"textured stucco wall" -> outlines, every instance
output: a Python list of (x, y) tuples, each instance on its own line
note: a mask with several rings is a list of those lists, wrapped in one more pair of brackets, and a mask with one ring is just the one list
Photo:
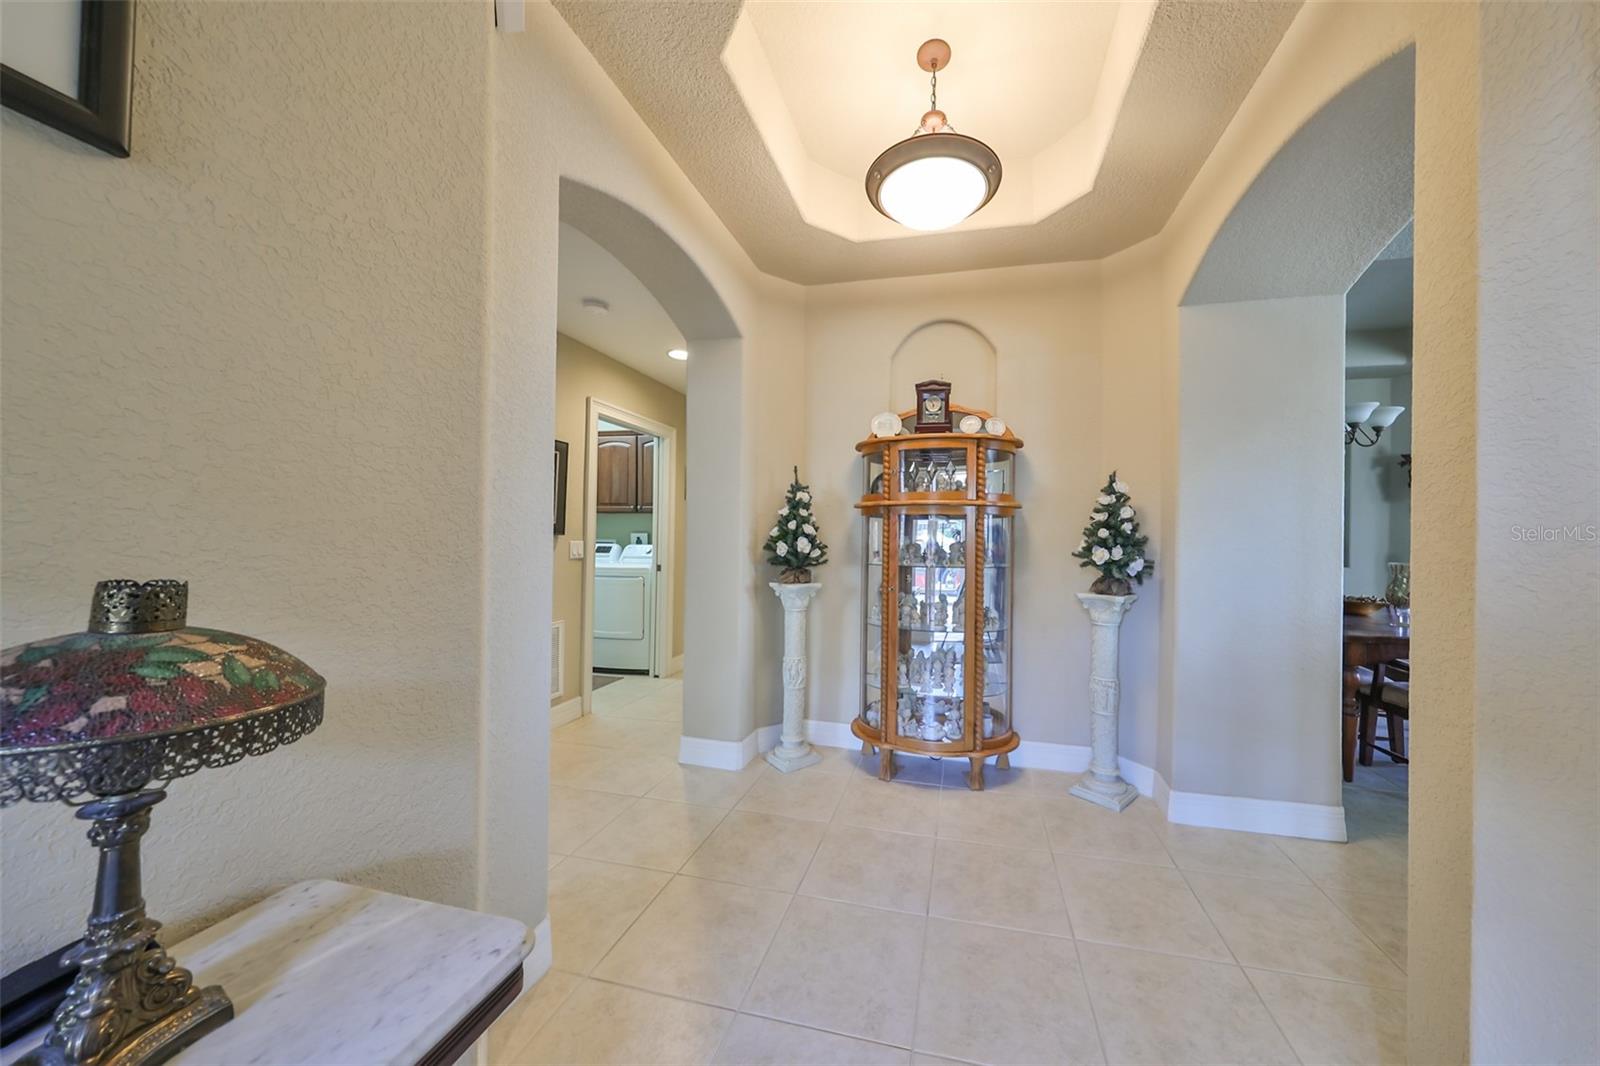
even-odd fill
[[(677, 429), (677, 443), (673, 458), (678, 502), (672, 511), (673, 655), (683, 653), (684, 523), (686, 508), (682, 505), (687, 442), (686, 395), (563, 334), (557, 334), (555, 437), (569, 442), (569, 467), (567, 489), (567, 535), (556, 538), (552, 557), (554, 620), (566, 620), (565, 691), (551, 701), (556, 703), (577, 697), (581, 689), (579, 666), (583, 628), (583, 561), (569, 559), (568, 541), (584, 539), (584, 495), (588, 398), (603, 401)], [(629, 516), (617, 514), (601, 518), (636, 518), (635, 527), (650, 530), (651, 514)]]
[(1480, 588), (1477, 675), (1481, 722), (1475, 751), (1472, 1059), (1479, 1062), (1600, 1062), (1600, 847), (1600, 670), (1594, 652), (1600, 641), (1600, 268), (1600, 14), (1593, 5), (1489, 4), (1484, 9), (1478, 202), (1481, 213), (1477, 567)]
[[(263, 636), (301, 655), (329, 678), (326, 725), (293, 747), (176, 782), (147, 839), (145, 894), (174, 937), (297, 879), (328, 876), (460, 905), (473, 903), (480, 533), (480, 367), (484, 343), (487, 11), (478, 5), (150, 3), (139, 6), (131, 160), (114, 159), (5, 110), (0, 116), (3, 267), (3, 643), (82, 629), (96, 578), (172, 576), (190, 579), (193, 620)], [(21, 805), (0, 817), (5, 969), (78, 936), (90, 900), (93, 852), (66, 806)], [(415, 56), (436, 74), (418, 78)]]

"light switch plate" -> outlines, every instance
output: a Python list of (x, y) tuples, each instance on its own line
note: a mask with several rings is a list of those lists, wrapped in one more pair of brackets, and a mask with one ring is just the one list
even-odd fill
[(585, 541), (575, 539), (569, 541), (569, 559), (574, 560), (579, 560), (584, 558), (585, 554)]

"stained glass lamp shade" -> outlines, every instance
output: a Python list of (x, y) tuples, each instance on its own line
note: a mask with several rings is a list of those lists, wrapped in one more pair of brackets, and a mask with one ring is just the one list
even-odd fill
[(224, 766), (301, 738), (321, 723), (325, 680), (300, 659), (250, 636), (186, 625), (187, 585), (181, 581), (118, 581), (97, 584), (88, 631), (20, 645), (0, 652), (0, 808), (25, 800), (79, 802), (77, 817), (92, 822), (88, 838), (100, 851), (99, 876), (87, 935), (68, 960), (81, 968), (34, 1060), (96, 1066), (159, 1062), (232, 1017), (232, 1007), (219, 986), (200, 990), (152, 939), (160, 924), (145, 916), (139, 876), (139, 841), (166, 783), (204, 768)]

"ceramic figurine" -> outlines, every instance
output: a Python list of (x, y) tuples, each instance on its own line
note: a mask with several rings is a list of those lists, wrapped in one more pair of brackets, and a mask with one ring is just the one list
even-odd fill
[(903, 689), (909, 686), (908, 666), (905, 657), (901, 656), (898, 660), (897, 665), (897, 683), (899, 688)]
[(918, 468), (915, 475), (913, 491), (920, 492), (929, 492), (932, 484), (932, 475), (928, 465)]
[(950, 476), (948, 467), (944, 467), (939, 469), (935, 474), (932, 481), (933, 490), (939, 492), (949, 491), (950, 487)]
[(953, 714), (948, 715), (944, 724), (944, 729), (945, 737), (950, 740), (959, 740), (962, 734), (963, 728), (963, 724), (959, 716)]
[(986, 709), (983, 714), (982, 718), (983, 726), (983, 736), (987, 739), (993, 737), (995, 732), (995, 717), (991, 710)]
[(914, 541), (903, 543), (901, 550), (902, 560), (909, 565), (919, 565), (923, 559), (921, 546)]
[(872, 624), (881, 624), (882, 620), (882, 599), (878, 596), (874, 596), (869, 600), (868, 607), (868, 621)]
[(932, 628), (943, 629), (947, 627), (949, 620), (949, 607), (946, 597), (937, 597), (932, 601), (930, 623)]

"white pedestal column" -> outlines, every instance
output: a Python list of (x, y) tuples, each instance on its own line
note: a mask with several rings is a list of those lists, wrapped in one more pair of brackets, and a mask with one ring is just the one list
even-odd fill
[(782, 602), (785, 614), (784, 631), (783, 681), (784, 685), (782, 733), (779, 745), (765, 755), (767, 762), (782, 772), (791, 772), (820, 762), (821, 758), (804, 738), (807, 679), (807, 616), (809, 604), (821, 588), (819, 583), (791, 584), (771, 581), (770, 586)]
[(1138, 795), (1137, 790), (1120, 776), (1118, 757), (1119, 701), (1118, 661), (1120, 628), (1123, 617), (1137, 597), (1078, 593), (1078, 598), (1088, 612), (1092, 623), (1090, 692), (1091, 706), (1091, 768), (1071, 790), (1071, 794), (1116, 811), (1124, 810)]

